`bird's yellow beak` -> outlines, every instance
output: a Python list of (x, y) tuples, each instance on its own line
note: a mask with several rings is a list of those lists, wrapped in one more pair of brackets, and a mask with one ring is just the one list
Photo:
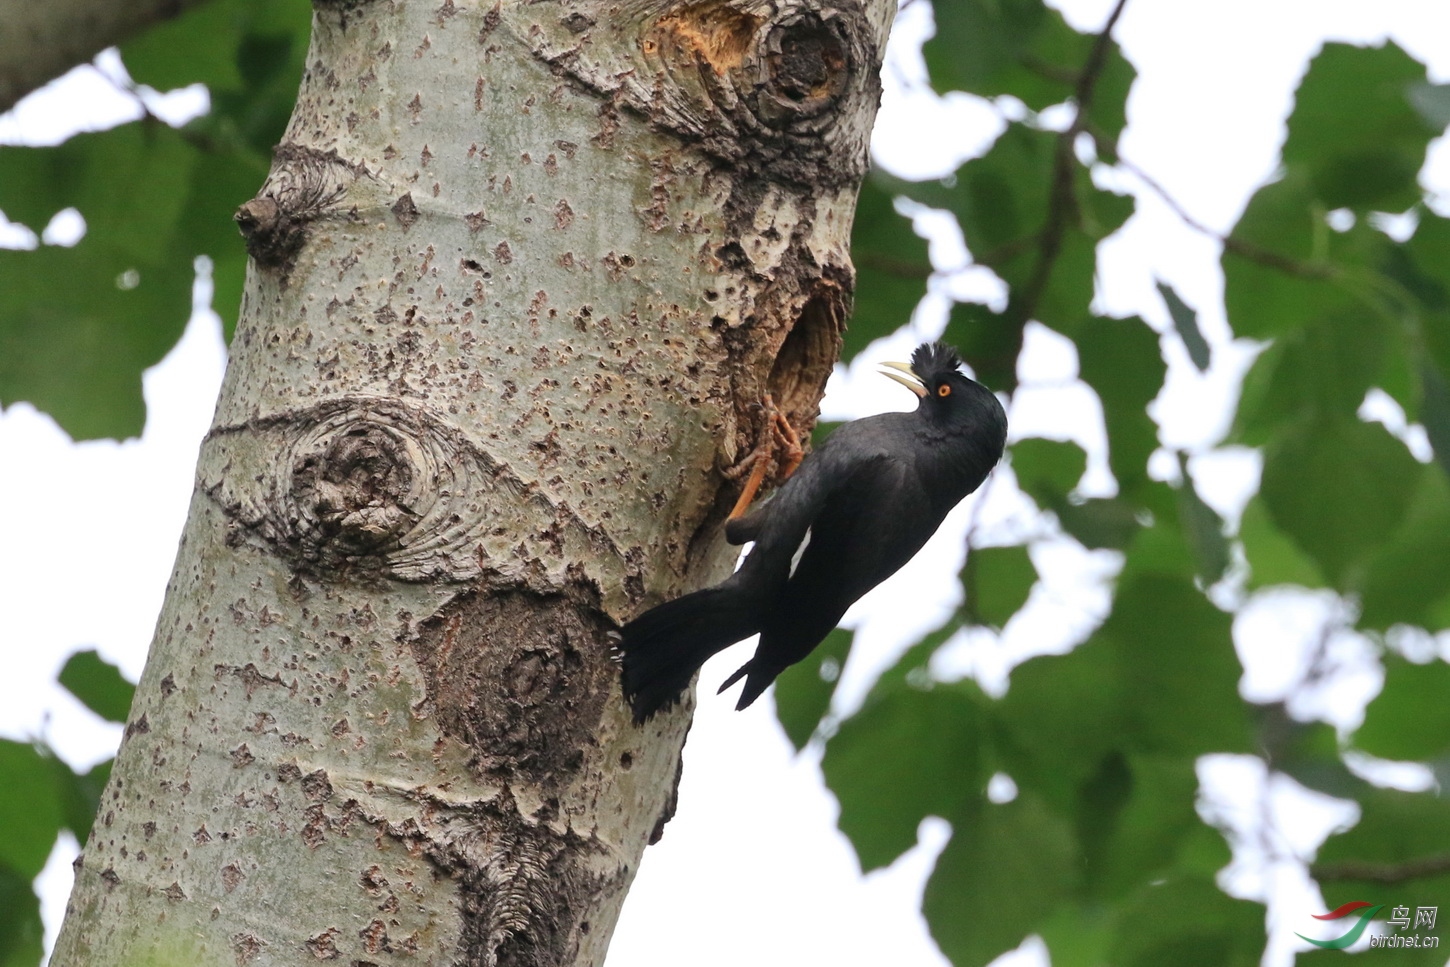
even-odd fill
[(904, 386), (915, 394), (919, 399), (927, 396), (927, 391), (919, 378), (914, 372), (909, 364), (901, 362), (885, 362), (880, 364), (883, 368), (880, 373)]

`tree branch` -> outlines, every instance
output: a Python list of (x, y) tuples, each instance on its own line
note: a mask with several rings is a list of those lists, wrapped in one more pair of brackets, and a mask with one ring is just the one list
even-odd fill
[(1423, 857), (1396, 863), (1380, 863), (1364, 861), (1346, 861), (1335, 863), (1313, 865), (1310, 870), (1314, 879), (1319, 882), (1332, 881), (1360, 880), (1379, 883), (1392, 884), (1450, 872), (1450, 854), (1442, 854), (1437, 856)]
[(202, 0), (109, 0), (99, 3), (94, 0), (50, 0), (38, 3), (33, 0), (0, 0), (0, 22), (6, 26), (0, 32), (0, 112), (7, 111), (27, 94), (78, 65), (86, 63), (102, 50), (120, 43), (158, 22), (173, 18)]
[(853, 256), (858, 269), (869, 268), (898, 278), (914, 280), (927, 280), (934, 274), (932, 270), (905, 260), (867, 253)]
[[(1185, 225), (1219, 243), (1227, 251), (1259, 264), (1303, 278), (1328, 279), (1336, 276), (1336, 270), (1330, 265), (1299, 260), (1220, 233), (1194, 217), (1154, 178), (1144, 170), (1119, 154), (1117, 158), (1117, 165), (1130, 173), (1155, 193)], [(1093, 131), (1094, 141), (1101, 144), (1100, 135)]]
[(1065, 233), (1078, 212), (1074, 183), (1076, 163), (1074, 145), (1078, 135), (1087, 129), (1087, 119), (1097, 83), (1106, 64), (1111, 34), (1126, 5), (1127, 0), (1118, 0), (1103, 28), (1097, 36), (1075, 84), (1074, 94), (1077, 110), (1072, 124), (1059, 135), (1056, 143), (1052, 184), (1047, 219), (1040, 235), (1038, 261), (1032, 276), (1019, 296), (1014, 296), (1006, 313), (1024, 323), (1033, 317), (1060, 254)]

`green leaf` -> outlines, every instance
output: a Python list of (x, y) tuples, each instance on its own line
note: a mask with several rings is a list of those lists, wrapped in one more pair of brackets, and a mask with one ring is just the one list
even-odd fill
[(1010, 450), (1010, 464), (1020, 487), (1042, 506), (1047, 506), (1065, 498), (1076, 487), (1086, 470), (1087, 455), (1075, 442), (1028, 438), (1013, 443)]
[[(1096, 224), (1094, 234), (1066, 230), (1057, 245), (1040, 292), (1033, 288), (1046, 263), (1040, 243), (988, 265), (1012, 287), (1012, 295), (1017, 301), (1009, 304), (1009, 312), (1030, 313), (1031, 317), (1063, 334), (1073, 336), (1076, 325), (1084, 318), (1093, 295), (1097, 266), (1097, 243), (1126, 221), (1132, 210), (1131, 197), (1120, 219), (1115, 217), (1105, 225)], [(1078, 201), (1085, 210), (1094, 208), (1093, 199), (1079, 196)], [(1034, 294), (1036, 302), (1028, 303), (1023, 301)], [(1098, 193), (1116, 199), (1121, 197), (1108, 193)], [(1038, 242), (1045, 236), (1039, 232)], [(1044, 234), (1049, 226), (1043, 225)]]
[(1081, 378), (1094, 388), (1102, 403), (1109, 444), (1109, 463), (1122, 491), (1132, 491), (1146, 476), (1148, 458), (1158, 445), (1157, 427), (1146, 409), (1162, 388), (1167, 369), (1161, 355), (1158, 334), (1140, 318), (1110, 319), (1095, 317), (1086, 321), (1074, 335), (1079, 355)]
[[(164, 126), (136, 124), (100, 133), (80, 135), (55, 148), (0, 148), (0, 208), (11, 211), (20, 197), (51, 211), (73, 203), (87, 221), (87, 235), (73, 248), (44, 245), (33, 251), (0, 250), (0, 404), (25, 398), (53, 415), (74, 438), (139, 435), (145, 415), (139, 391), (141, 370), (159, 361), (177, 340), (191, 311), (192, 255), (176, 252), (176, 235), (197, 155), (178, 135)], [(35, 175), (37, 163), (49, 174)]]
[(161, 359), (180, 336), (189, 311), (190, 279), (170, 269), (148, 265), (135, 276), (140, 284), (128, 289), (122, 286), (136, 267), (88, 237), (72, 250), (46, 246), (34, 252), (0, 251), (0, 406), (26, 399), (49, 414), (76, 440), (140, 435), (145, 420), (140, 373)]
[(1122, 897), (1173, 868), (1182, 848), (1203, 826), (1194, 807), (1198, 784), (1193, 761), (1188, 758), (1137, 755), (1127, 756), (1115, 751), (1101, 761), (1097, 772), (1084, 783), (1079, 796), (1077, 838), (1081, 844), (1088, 892), (1103, 899)]
[(1186, 877), (1148, 886), (1122, 912), (1121, 924), (1109, 962), (1118, 967), (1159, 967), (1169, 964), (1179, 967), (1257, 967), (1263, 954), (1265, 909), (1259, 904), (1230, 898), (1216, 887), (1211, 878)]
[[(1365, 311), (1362, 302), (1340, 278), (1344, 269), (1331, 256), (1331, 249), (1357, 266), (1367, 261), (1365, 255), (1339, 251), (1349, 246), (1326, 225), (1322, 203), (1314, 195), (1307, 173), (1291, 168), (1277, 181), (1258, 189), (1232, 231), (1222, 257), (1227, 317), (1235, 334), (1263, 340), (1288, 332), (1319, 318), (1352, 315)], [(1364, 230), (1356, 226), (1359, 245), (1366, 245)]]
[(805, 746), (828, 711), (834, 690), (851, 648), (853, 633), (837, 627), (805, 659), (789, 667), (776, 679), (774, 692), (777, 716), (787, 736), (798, 751)]
[(1362, 811), (1360, 821), (1347, 831), (1330, 837), (1320, 849), (1309, 873), (1320, 883), (1327, 901), (1378, 898), (1412, 907), (1439, 904), (1450, 891), (1450, 867), (1444, 830), (1450, 827), (1450, 800), (1431, 793), (1411, 793), (1391, 789), (1371, 788), (1358, 798)]
[(1450, 387), (1441, 371), (1432, 361), (1426, 360), (1421, 367), (1421, 380), (1422, 392), (1420, 406), (1420, 417), (1434, 452), (1436, 462), (1450, 476)]
[(1024, 606), (1037, 579), (1037, 572), (1024, 545), (996, 547), (974, 547), (969, 552), (960, 577), (967, 596), (962, 610), (966, 619), (973, 623), (1000, 629)]
[(1428, 761), (1450, 754), (1450, 665), (1435, 660), (1427, 664), (1414, 664), (1391, 654), (1385, 660), (1385, 682), (1382, 690), (1366, 709), (1364, 722), (1354, 735), (1354, 746), (1372, 755), (1391, 760)]
[(883, 867), (917, 843), (917, 827), (926, 816), (954, 817), (969, 802), (981, 797), (986, 781), (980, 764), (981, 710), (985, 700), (969, 681), (923, 691), (899, 686), (876, 696), (858, 713), (845, 721), (827, 744), (822, 766), (827, 784), (841, 802), (840, 828), (850, 840), (865, 872)]
[(215, 100), (245, 91), (256, 108), (263, 92), (290, 85), (290, 96), (295, 100), (297, 82), (310, 35), (310, 11), (306, 5), (289, 0), (211, 0), (145, 31), (120, 49), (131, 78), (162, 91), (197, 83), (206, 84)]
[(43, 924), (41, 919), (39, 901), (28, 878), (0, 865), (0, 967), (34, 967), (44, 958), (43, 941)]
[(922, 203), (950, 210), (956, 216), (974, 259), (1000, 276), (1012, 288), (1010, 318), (1023, 321), (1030, 316), (1067, 333), (1081, 319), (1092, 296), (1097, 242), (1121, 227), (1134, 210), (1134, 199), (1096, 188), (1087, 169), (1073, 159), (1069, 171), (1072, 200), (1066, 204), (1056, 193), (1054, 169), (1059, 147), (1058, 134), (1011, 123), (986, 155), (963, 164), (950, 187), (940, 182), (906, 184), (902, 191)]
[(238, 88), (243, 84), (237, 62), (236, 51), (243, 29), (239, 14), (243, 5), (233, 0), (215, 0), (195, 7), (142, 33), (121, 49), (129, 73), (136, 82), (164, 91), (196, 83), (206, 84), (212, 91)]
[(1010, 266), (1023, 246), (1032, 254), (1031, 244), (1045, 225), (1049, 209), (1050, 185), (1057, 140), (1055, 133), (1010, 124), (986, 155), (969, 161), (959, 169), (956, 186), (948, 192), (953, 213), (957, 216), (967, 244), (976, 260), (995, 268), (1000, 265)]
[(1079, 791), (1102, 761), (1128, 738), (1129, 710), (1122, 705), (1123, 690), (1113, 649), (1091, 639), (1066, 655), (1033, 657), (1012, 670), (1009, 691), (993, 708), (995, 742), (1004, 765), (1019, 785), (1046, 797), (1056, 811), (1067, 814), (1076, 808)]
[(55, 148), (0, 148), (0, 208), (43, 220), (68, 203), (76, 206), (88, 223), (86, 235), (72, 248), (44, 245), (34, 251), (0, 250), (0, 404), (25, 398), (52, 415), (76, 439), (138, 435), (144, 421), (139, 375), (174, 346), (191, 311), (194, 256), (213, 253), (220, 270), (217, 306), (224, 319), (235, 319), (244, 252), (230, 214), (263, 180), (266, 165), (201, 154), (180, 133), (156, 124), (134, 124), (99, 133), (80, 135)]
[(1230, 561), (1230, 553), (1222, 518), (1199, 495), (1189, 471), (1187, 455), (1180, 451), (1178, 455), (1182, 483), (1177, 490), (1179, 518), (1184, 536), (1195, 560), (1196, 572), (1206, 585), (1213, 585), (1225, 574)]
[(1432, 129), (1442, 131), (1450, 124), (1450, 84), (1415, 83), (1409, 86), (1407, 93), (1410, 104), (1420, 116)]
[(1367, 391), (1382, 382), (1391, 361), (1406, 349), (1401, 329), (1377, 314), (1347, 312), (1310, 321), (1294, 331), (1278, 337), (1274, 345), (1259, 356), (1245, 381), (1235, 428), (1235, 438), (1256, 446), (1266, 443), (1287, 425), (1300, 420), (1354, 419)]
[[(1094, 131), (1105, 136), (1112, 145), (1115, 153), (1116, 142), (1126, 125), (1126, 102), (1137, 77), (1136, 69), (1124, 56), (1117, 42), (1109, 42), (1103, 66), (1095, 85), (1092, 100), (1087, 113), (1088, 120)], [(1110, 157), (1104, 160), (1117, 160)]]
[[(963, 90), (988, 98), (1008, 95), (1017, 98), (1034, 111), (1073, 99), (1080, 74), (1085, 69), (1097, 38), (1074, 31), (1057, 10), (1046, 7), (1038, 0), (956, 0), (934, 4), (935, 35), (923, 45), (923, 54), (936, 91)], [(1089, 107), (1088, 121), (1111, 142), (1116, 140), (1126, 123), (1125, 102), (1136, 73), (1114, 42), (1108, 41)]]
[(1450, 309), (1450, 264), (1446, 263), (1450, 255), (1450, 220), (1422, 207), (1417, 210), (1418, 221), (1413, 236), (1407, 241), (1395, 247), (1393, 251), (1398, 257), (1389, 265), (1389, 271), (1415, 298), (1424, 307), (1437, 314), (1434, 326), (1438, 329), (1444, 325), (1443, 311)]
[(1337, 732), (1333, 727), (1321, 722), (1303, 722), (1292, 717), (1282, 702), (1255, 706), (1259, 751), (1271, 769), (1284, 773), (1309, 788), (1342, 798), (1356, 798), (1370, 787), (1367, 782), (1349, 771), (1343, 760)]
[(101, 658), (96, 650), (86, 650), (72, 654), (58, 674), (58, 682), (69, 691), (88, 708), (107, 721), (125, 724), (136, 687), (124, 678), (117, 667)]
[(1450, 479), (1433, 467), (1415, 466), (1412, 479), (1414, 493), (1401, 525), (1392, 532), (1366, 568), (1360, 596), (1360, 628), (1384, 631), (1397, 624), (1413, 624), (1437, 630), (1444, 625), (1436, 623), (1433, 613), (1435, 603), (1450, 593)]
[(1184, 579), (1155, 574), (1125, 576), (1111, 615), (1094, 635), (1067, 655), (1031, 658), (1013, 670), (1008, 694), (993, 708), (997, 745), (1006, 769), (1021, 786), (1040, 792), (1059, 811), (1077, 810), (1083, 788), (1111, 754), (1192, 757), (1213, 751), (1248, 751), (1251, 744), (1246, 709), (1236, 690), (1242, 671), (1232, 644), (1230, 617), (1218, 611)]
[(197, 153), (174, 130), (156, 122), (128, 124), (106, 131), (80, 134), (55, 147), (0, 147), (0, 206), (9, 216), (40, 229), (56, 211), (68, 206), (76, 207), (86, 219), (88, 235), (105, 234), (105, 246), (133, 260), (151, 261), (158, 239), (167, 239), (181, 217), (186, 196), (176, 188), (189, 184)]
[(1120, 578), (1124, 580), (1138, 576), (1154, 575), (1163, 576), (1179, 581), (1192, 581), (1195, 575), (1201, 577), (1199, 564), (1189, 540), (1188, 522), (1182, 519), (1180, 504), (1183, 500), (1181, 492), (1162, 483), (1153, 482), (1143, 488), (1143, 493), (1152, 498), (1152, 503), (1158, 504), (1166, 492), (1169, 504), (1145, 508), (1145, 518), (1151, 513), (1151, 526), (1139, 526), (1131, 535), (1131, 539), (1125, 548), (1127, 552)]
[(1425, 82), (1425, 67), (1391, 41), (1380, 47), (1366, 48), (1327, 42), (1312, 62), (1297, 91), (1283, 151), (1284, 165), (1307, 171), (1315, 197), (1326, 209), (1349, 208), (1357, 210), (1402, 211), (1421, 201), (1416, 179), (1430, 139), (1436, 132), (1414, 111), (1408, 96), (1413, 86)]
[(1450, 221), (1424, 209), (1414, 236), (1396, 250), (1397, 258), (1391, 262), (1387, 270), (1392, 279), (1412, 295), (1419, 308), (1418, 334), (1422, 341), (1414, 369), (1419, 391), (1417, 399), (1407, 400), (1398, 397), (1412, 418), (1417, 415), (1426, 428), (1438, 462), (1450, 472), (1450, 464), (1445, 455), (1450, 449), (1450, 435), (1446, 426), (1446, 385), (1450, 367)]
[(1254, 589), (1282, 585), (1297, 585), (1313, 588), (1326, 586), (1326, 581), (1315, 562), (1308, 556), (1282, 531), (1275, 525), (1260, 496), (1256, 496), (1248, 502), (1241, 518), (1239, 534), (1250, 569), (1249, 588)]
[(1266, 450), (1260, 495), (1274, 523), (1316, 562), (1320, 570), (1342, 590), (1355, 590), (1364, 579), (1364, 565), (1404, 520), (1422, 469), (1402, 444), (1378, 424), (1367, 424), (1351, 418), (1297, 425)]
[(1011, 451), (1011, 464), (1019, 485), (1041, 508), (1054, 512), (1065, 531), (1089, 548), (1108, 548), (1121, 549), (1127, 547), (1140, 527), (1138, 508), (1125, 501), (1115, 498), (1070, 499), (1070, 492), (1077, 484), (1086, 468), (1086, 455), (1078, 445), (1070, 442), (1028, 438), (1013, 444)]
[(1073, 885), (1075, 846), (1070, 827), (1032, 794), (1024, 792), (1006, 805), (981, 802), (953, 819), (953, 834), (927, 883), (921, 906), (934, 939), (955, 967), (979, 967), (1021, 943), (1069, 893)]
[(1438, 629), (1450, 628), (1450, 594), (1431, 604), (1426, 610), (1427, 616), (1426, 624), (1429, 628)]
[(64, 825), (75, 835), (78, 842), (85, 844), (99, 808), (102, 794), (110, 776), (114, 760), (105, 760), (83, 774), (74, 773), (64, 762), (53, 758), (52, 763), (57, 775), (57, 784), (60, 791)]
[(86, 236), (73, 248), (46, 246), (30, 252), (0, 251), (0, 406), (23, 398), (46, 410), (76, 439), (138, 435), (144, 421), (139, 374), (173, 347), (190, 313), (194, 257), (209, 254), (218, 267), (216, 308), (230, 331), (239, 299), (243, 247), (230, 214), (261, 185), (296, 98), (310, 23), (309, 6), (290, 0), (214, 0), (147, 32), (123, 48), (123, 58), (137, 81), (165, 89), (202, 80), (211, 87), (212, 112), (180, 133), (152, 120), (74, 137), (56, 148), (0, 147), (0, 207), (9, 217), (40, 228), (61, 208), (75, 207), (87, 222)]
[(1108, 950), (1112, 942), (1115, 925), (1115, 908), (1095, 902), (1060, 903), (1037, 926), (1037, 932), (1049, 948), (1051, 967), (1101, 967), (1108, 962)]
[[(1057, 12), (1048, 10), (1039, 0), (1010, 0), (994, 3), (983, 0), (957, 0), (932, 4), (936, 32), (923, 46), (923, 53), (936, 91), (962, 90), (988, 97), (1006, 93), (1017, 97), (1035, 111), (1066, 99), (1071, 90), (1066, 82), (1045, 80), (1022, 65), (1039, 36), (1050, 31), (1067, 40), (1064, 34), (1075, 34)], [(1080, 64), (1087, 50), (1084, 38), (1077, 34), (1081, 50), (1076, 62)]]
[(952, 306), (943, 338), (957, 348), (980, 382), (1000, 392), (1013, 392), (1017, 385), (1017, 361), (1023, 345), (1025, 320), (1020, 318), (1015, 321), (1006, 315), (994, 312), (987, 306), (975, 303), (957, 303)]
[(63, 821), (60, 797), (51, 760), (32, 745), (0, 739), (0, 865), (28, 881), (36, 876), (44, 865)]
[(1133, 195), (1097, 189), (1088, 190), (1092, 183), (1090, 168), (1076, 169), (1080, 227), (1095, 250), (1096, 242), (1114, 233), (1126, 223), (1136, 210), (1136, 201)]
[(1088, 549), (1126, 549), (1141, 527), (1136, 508), (1122, 500), (1114, 498), (1092, 498), (1079, 503), (1063, 502), (1051, 507), (1065, 530)]
[(915, 233), (910, 219), (896, 213), (886, 179), (868, 176), (862, 185), (851, 236), (851, 257), (857, 272), (853, 312), (844, 336), (842, 360), (849, 361), (873, 340), (889, 335), (909, 321), (916, 305), (925, 294), (927, 281), (932, 271), (927, 241)]
[(1213, 751), (1248, 751), (1250, 747), (1244, 706), (1237, 689), (1242, 670), (1233, 647), (1230, 616), (1221, 612), (1184, 580), (1157, 575), (1137, 579), (1120, 587), (1112, 614), (1093, 638), (1111, 643), (1129, 710), (1134, 747), (1191, 756)]
[(1183, 341), (1191, 361), (1200, 372), (1207, 371), (1211, 361), (1210, 348), (1199, 329), (1196, 312), (1184, 302), (1170, 286), (1160, 280), (1156, 282), (1156, 286), (1168, 309), (1176, 330)]
[[(1225, 303), (1234, 331), (1259, 339), (1285, 334), (1315, 322), (1334, 326), (1333, 336), (1349, 335), (1354, 346), (1374, 345), (1372, 339), (1354, 337), (1354, 328), (1370, 324), (1399, 338), (1394, 325), (1364, 318), (1372, 312), (1385, 312), (1378, 277), (1396, 260), (1392, 241), (1361, 219), (1347, 233), (1330, 230), (1325, 215), (1334, 209), (1401, 211), (1421, 199), (1416, 179), (1431, 133), (1409, 105), (1405, 94), (1425, 69), (1393, 44), (1371, 50), (1327, 43), (1301, 84), (1283, 153), (1285, 175), (1256, 193), (1224, 249)], [(1347, 382), (1323, 379), (1316, 366), (1301, 365), (1307, 385), (1346, 395), (1364, 387), (1358, 379)], [(1388, 355), (1380, 350), (1359, 361), (1347, 350), (1340, 357), (1355, 364), (1356, 376), (1383, 364)], [(1322, 353), (1333, 339), (1327, 329), (1315, 351)], [(1387, 359), (1400, 366), (1403, 361), (1392, 351)], [(1252, 377), (1244, 397), (1253, 400)]]

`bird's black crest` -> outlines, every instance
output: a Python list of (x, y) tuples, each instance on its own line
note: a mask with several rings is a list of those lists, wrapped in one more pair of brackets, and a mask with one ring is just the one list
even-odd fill
[(923, 343), (914, 350), (911, 359), (911, 367), (918, 378), (928, 383), (933, 382), (935, 377), (952, 373), (959, 373), (963, 363), (956, 349), (943, 343)]

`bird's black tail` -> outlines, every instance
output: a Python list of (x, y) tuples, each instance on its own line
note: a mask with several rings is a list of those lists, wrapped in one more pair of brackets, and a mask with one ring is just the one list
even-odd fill
[(784, 668), (774, 668), (763, 665), (758, 654), (738, 669), (720, 685), (717, 694), (722, 694), (743, 677), (747, 681), (735, 707), (737, 711), (743, 710), (752, 704), (774, 681)]
[(662, 708), (678, 700), (701, 665), (724, 648), (757, 632), (754, 615), (756, 611), (739, 588), (726, 585), (703, 589), (660, 605), (623, 626), (621, 645), (624, 693), (632, 708), (635, 721), (641, 723)]

